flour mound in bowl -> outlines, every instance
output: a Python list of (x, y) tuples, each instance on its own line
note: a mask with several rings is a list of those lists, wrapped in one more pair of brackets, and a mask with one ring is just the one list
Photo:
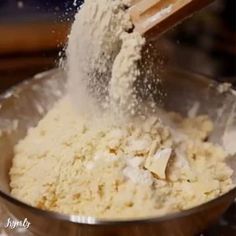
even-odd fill
[(212, 129), (212, 124), (206, 116), (184, 119), (178, 115), (168, 114), (178, 127), (178, 132), (162, 124), (157, 115), (150, 115), (148, 119), (144, 120), (138, 118), (125, 124), (117, 122), (107, 116), (91, 123), (93, 118), (79, 115), (67, 99), (63, 99), (40, 121), (37, 127), (30, 129), (27, 136), (15, 148), (15, 155), (10, 173), (12, 193), (13, 196), (31, 205), (42, 209), (71, 214), (75, 214), (105, 218), (130, 218), (156, 216), (184, 210), (206, 202), (219, 196), (231, 189), (233, 185), (231, 179), (232, 171), (225, 162), (227, 155), (221, 147), (205, 141)]
[[(159, 111), (155, 107), (152, 99), (144, 99), (137, 93), (143, 90), (134, 86), (138, 84), (137, 80), (142, 73), (139, 66), (145, 41), (141, 35), (132, 30), (133, 26), (126, 9), (130, 1), (114, 0), (85, 0), (84, 4), (76, 16), (69, 38), (67, 53), (68, 88), (66, 96), (57, 103), (39, 123), (36, 127), (29, 129), (27, 136), (15, 146), (13, 162), (10, 172), (10, 183), (12, 195), (18, 199), (38, 208), (62, 213), (96, 217), (108, 219), (129, 219), (142, 217), (157, 216), (180, 211), (199, 205), (219, 196), (233, 188), (233, 184), (231, 178), (233, 171), (226, 163), (228, 156), (220, 146), (206, 141), (213, 128), (212, 122), (205, 115), (194, 118), (184, 118), (179, 115)], [(162, 112), (172, 125), (166, 125), (159, 118)], [(149, 83), (144, 86), (150, 88)], [(149, 94), (149, 90), (143, 93)]]

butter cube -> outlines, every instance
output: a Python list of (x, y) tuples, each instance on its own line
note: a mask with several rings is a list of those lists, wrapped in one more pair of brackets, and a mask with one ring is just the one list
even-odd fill
[(145, 168), (149, 170), (151, 172), (157, 175), (158, 178), (162, 179), (166, 179), (166, 169), (172, 153), (172, 149), (170, 148), (166, 148), (162, 150), (155, 153), (157, 154), (148, 157), (145, 163)]

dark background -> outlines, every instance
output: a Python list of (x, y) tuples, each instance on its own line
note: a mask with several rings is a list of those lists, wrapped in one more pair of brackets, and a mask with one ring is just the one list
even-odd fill
[[(46, 70), (55, 66), (58, 61), (58, 53), (64, 47), (73, 17), (78, 7), (84, 1), (78, 0), (50, 0), (46, 1), (40, 0), (0, 0), (0, 92), (12, 85), (33, 74), (40, 71)], [(236, 0), (218, 0), (212, 5), (188, 19), (160, 38), (158, 41), (160, 48), (164, 48), (163, 53), (168, 59), (169, 63), (179, 67), (209, 75), (217, 80), (224, 81), (229, 81), (236, 84)]]

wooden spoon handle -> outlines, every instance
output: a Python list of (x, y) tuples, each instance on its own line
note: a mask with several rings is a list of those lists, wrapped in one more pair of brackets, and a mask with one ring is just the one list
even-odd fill
[(135, 26), (135, 30), (142, 34), (157, 35), (161, 34), (187, 17), (191, 15), (195, 12), (201, 9), (214, 0), (134, 0), (135, 2), (130, 9), (130, 15)]

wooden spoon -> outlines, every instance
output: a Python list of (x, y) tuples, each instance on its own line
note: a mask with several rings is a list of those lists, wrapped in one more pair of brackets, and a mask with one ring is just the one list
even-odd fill
[(130, 15), (135, 27), (135, 30), (143, 35), (145, 34), (158, 35), (164, 32), (181, 21), (195, 12), (201, 9), (213, 1), (214, 0), (132, 0), (132, 4), (129, 10)]

